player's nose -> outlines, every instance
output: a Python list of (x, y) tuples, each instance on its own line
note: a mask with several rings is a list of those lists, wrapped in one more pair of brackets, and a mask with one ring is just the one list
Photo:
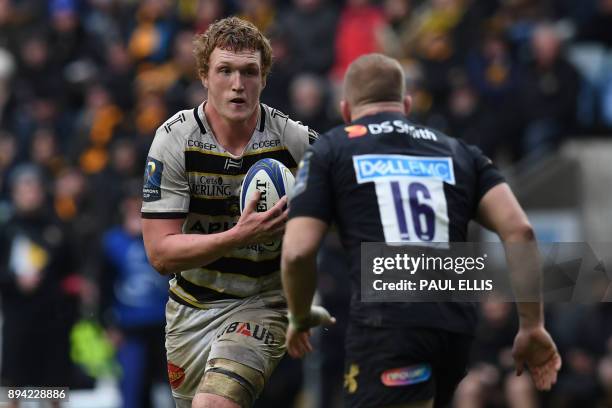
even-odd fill
[(241, 73), (237, 72), (233, 75), (232, 79), (232, 83), (231, 81), (233, 91), (240, 92), (244, 90), (244, 82)]

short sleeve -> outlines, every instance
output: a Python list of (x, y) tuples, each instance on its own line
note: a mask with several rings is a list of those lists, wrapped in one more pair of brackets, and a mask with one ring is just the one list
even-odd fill
[(482, 198), (490, 189), (499, 184), (505, 182), (505, 179), (497, 168), (493, 163), (492, 160), (485, 156), (479, 148), (475, 146), (468, 146), (468, 150), (472, 156), (476, 174), (476, 203), (479, 203)]
[(328, 142), (324, 139), (320, 139), (320, 141), (309, 147), (299, 165), (295, 182), (294, 189), (291, 195), (289, 209), (289, 218), (293, 218), (303, 216), (316, 218), (330, 224), (332, 220), (332, 182), (330, 170), (331, 166), (331, 153), (328, 147)]
[(316, 142), (319, 136), (316, 131), (300, 123), (287, 118), (283, 133), (283, 139), (292, 156), (299, 162), (302, 158), (308, 147)]
[(185, 218), (189, 210), (190, 191), (185, 168), (185, 161), (182, 141), (177, 135), (167, 131), (161, 126), (156, 133), (145, 164), (142, 213), (142, 218)]

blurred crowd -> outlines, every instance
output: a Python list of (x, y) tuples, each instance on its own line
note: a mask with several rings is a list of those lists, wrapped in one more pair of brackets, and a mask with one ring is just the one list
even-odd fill
[[(478, 145), (485, 153), (504, 162), (528, 165), (554, 150), (567, 138), (612, 132), (612, 0), (176, 0), (0, 0), (0, 289), (3, 319), (3, 367), (21, 364), (20, 357), (33, 346), (18, 339), (47, 337), (57, 348), (40, 351), (69, 357), (69, 326), (83, 316), (103, 323), (123, 370), (122, 390), (133, 398), (125, 406), (148, 406), (146, 391), (152, 381), (165, 375), (164, 362), (154, 369), (148, 363), (163, 360), (163, 307), (167, 282), (148, 266), (140, 238), (139, 197), (144, 160), (156, 128), (178, 110), (191, 108), (206, 99), (206, 92), (196, 75), (191, 43), (193, 35), (204, 31), (214, 20), (233, 14), (254, 22), (271, 39), (275, 62), (261, 100), (321, 132), (341, 122), (337, 109), (343, 72), (354, 58), (367, 52), (383, 52), (401, 60), (414, 101), (411, 118)], [(460, 389), (457, 406), (539, 406), (568, 407), (612, 403), (612, 309), (604, 305), (574, 309), (554, 308), (550, 321), (563, 349), (565, 364), (557, 390), (539, 402), (528, 384), (511, 376), (508, 355), (514, 318), (506, 306), (483, 306), (484, 323), (474, 360), (476, 368)], [(341, 325), (323, 336), (321, 367), (326, 368), (320, 406), (331, 406), (342, 384)], [(321, 278), (323, 300), (340, 316), (345, 295), (341, 274)], [(287, 364), (283, 381), (294, 381), (296, 394), (302, 377), (296, 364)], [(3, 376), (19, 382), (26, 373), (3, 368)], [(50, 372), (71, 363), (49, 359)], [(272, 400), (290, 395), (269, 390)], [(512, 400), (516, 395), (527, 395), (526, 400)], [(325, 262), (342, 262), (333, 256)]]

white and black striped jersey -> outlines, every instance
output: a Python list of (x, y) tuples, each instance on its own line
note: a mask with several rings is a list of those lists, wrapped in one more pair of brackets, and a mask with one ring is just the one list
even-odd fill
[[(236, 224), (239, 218), (239, 196), (241, 183), (249, 168), (257, 161), (263, 158), (275, 158), (294, 172), (309, 144), (316, 140), (317, 133), (290, 119), (284, 114), (263, 104), (260, 105), (260, 114), (254, 133), (241, 156), (234, 156), (219, 145), (207, 121), (202, 104), (191, 110), (180, 111), (163, 124), (157, 131), (148, 155), (145, 171), (142, 213), (142, 218), (184, 218), (183, 233), (212, 234), (228, 230)], [(280, 288), (280, 250), (269, 251), (264, 245), (252, 245), (247, 247), (237, 248), (224, 257), (207, 265), (177, 273), (170, 284), (170, 294), (175, 300), (197, 306), (211, 300), (246, 297), (268, 290)]]

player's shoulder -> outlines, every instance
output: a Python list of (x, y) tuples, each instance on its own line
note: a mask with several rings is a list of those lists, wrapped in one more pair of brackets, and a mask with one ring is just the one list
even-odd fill
[(270, 133), (280, 135), (283, 140), (290, 141), (294, 140), (307, 141), (311, 144), (318, 139), (318, 133), (301, 122), (291, 119), (290, 116), (275, 108), (269, 106), (262, 103), (261, 106), (263, 111), (262, 120), (266, 122), (261, 126)]
[(479, 149), (474, 146), (467, 143), (463, 140), (449, 135), (441, 131), (434, 128), (422, 125), (415, 125), (416, 130), (412, 136), (420, 137), (423, 140), (429, 140), (434, 141), (444, 149), (447, 149), (449, 154), (456, 159), (471, 159), (475, 153), (479, 152)]
[(167, 119), (156, 131), (156, 137), (161, 136), (168, 135), (173, 138), (186, 138), (195, 132), (199, 130), (201, 126), (198, 122), (199, 119), (197, 115), (197, 111), (198, 107), (194, 108), (178, 111)]

